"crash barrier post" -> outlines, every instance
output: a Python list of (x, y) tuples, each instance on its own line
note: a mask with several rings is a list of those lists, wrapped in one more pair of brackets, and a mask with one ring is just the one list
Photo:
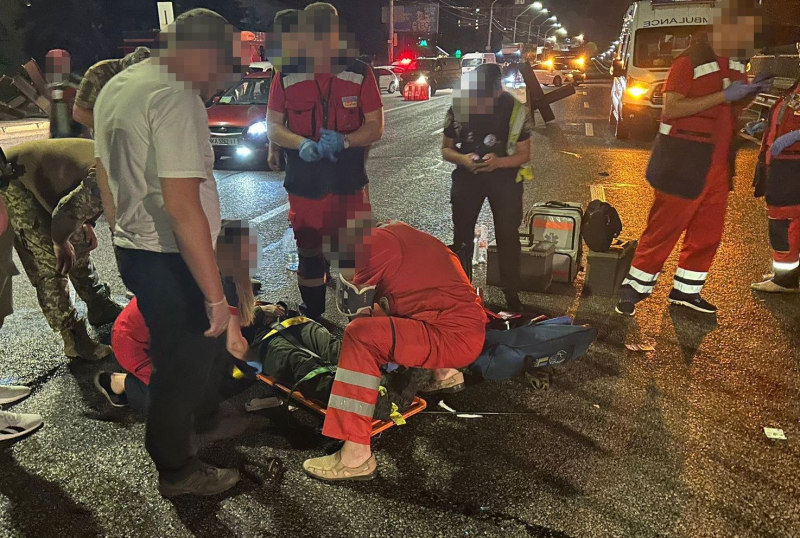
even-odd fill
[(422, 101), (430, 99), (430, 85), (426, 82), (413, 81), (406, 84), (403, 90), (403, 97), (405, 101)]

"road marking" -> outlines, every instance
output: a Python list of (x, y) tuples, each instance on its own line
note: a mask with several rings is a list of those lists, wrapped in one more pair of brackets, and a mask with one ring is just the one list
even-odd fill
[(583, 105), (585, 109), (591, 108), (590, 107), (590, 106), (588, 102), (584, 102)]
[(590, 191), (592, 200), (599, 200), (604, 202), (606, 201), (605, 190), (603, 185), (590, 185)]
[(560, 153), (561, 153), (572, 156), (578, 159), (582, 159), (582, 156), (579, 154), (572, 152), (561, 150), (560, 149)]
[(289, 209), (289, 204), (288, 202), (251, 220), (251, 224), (258, 225), (276, 216)]
[(585, 124), (585, 130), (586, 136), (590, 137), (594, 137), (594, 133), (593, 124), (588, 122), (586, 123)]
[(384, 113), (386, 113), (402, 109), (413, 106), (415, 106), (436, 100), (441, 97), (433, 97), (428, 100), (424, 101), (419, 101), (410, 103), (389, 109), (385, 109)]
[(441, 128), (437, 130), (432, 133), (431, 132), (431, 136), (433, 136), (438, 135), (443, 133), (444, 127)]

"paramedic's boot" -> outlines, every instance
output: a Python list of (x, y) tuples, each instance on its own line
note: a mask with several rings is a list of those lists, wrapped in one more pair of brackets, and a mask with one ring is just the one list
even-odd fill
[(458, 371), (455, 374), (445, 379), (439, 380), (432, 376), (428, 381), (420, 387), (419, 392), (422, 396), (429, 396), (437, 394), (446, 394), (459, 392), (465, 389), (464, 376), (462, 372)]
[(646, 297), (646, 296), (635, 291), (632, 287), (625, 285), (620, 290), (620, 297), (618, 302), (615, 307), (615, 312), (620, 315), (633, 316), (636, 310), (636, 304)]
[(64, 353), (69, 358), (80, 358), (89, 361), (98, 361), (106, 358), (112, 354), (111, 347), (97, 342), (90, 337), (87, 331), (85, 320), (79, 318), (72, 326), (61, 331), (61, 336), (64, 342)]
[(209, 496), (220, 494), (234, 487), (240, 481), (240, 473), (238, 469), (224, 469), (216, 468), (201, 462), (199, 469), (182, 480), (175, 482), (169, 482), (160, 477), (159, 482), (159, 490), (163, 497), (174, 497), (188, 494)]
[(4, 411), (0, 411), (0, 441), (4, 441), (14, 439), (25, 435), (37, 429), (43, 424), (43, 420), (41, 416), (37, 414), (20, 414)]
[(716, 314), (718, 308), (704, 299), (698, 294), (688, 294), (680, 291), (673, 288), (668, 297), (668, 302), (675, 305), (684, 306), (701, 313), (710, 314)]
[(97, 295), (93, 300), (87, 302), (88, 316), (88, 321), (93, 327), (97, 327), (113, 323), (122, 311), (123, 307), (111, 299), (110, 292), (108, 285), (104, 285), (105, 293)]
[(341, 460), (341, 450), (335, 453), (327, 456), (306, 460), (303, 464), (303, 468), (306, 474), (310, 477), (325, 481), (343, 481), (347, 480), (366, 481), (374, 479), (377, 475), (377, 462), (374, 454), (370, 455), (366, 462), (357, 467), (345, 467)]

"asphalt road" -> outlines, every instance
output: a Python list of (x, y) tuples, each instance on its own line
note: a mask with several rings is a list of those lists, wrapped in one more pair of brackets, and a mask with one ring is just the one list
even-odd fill
[[(126, 411), (112, 411), (91, 386), (93, 373), (115, 365), (68, 362), (39, 312), (31, 286), (23, 276), (13, 283), (17, 310), (0, 332), (0, 378), (33, 386), (34, 395), (12, 409), (42, 413), (47, 423), (40, 432), (0, 450), (0, 536), (280, 537), (467, 537), (781, 537), (800, 536), (800, 444), (798, 298), (754, 296), (747, 286), (769, 268), (765, 210), (747, 189), (756, 154), (754, 146), (740, 154), (740, 188), (732, 195), (725, 238), (706, 290), (707, 298), (721, 307), (716, 319), (666, 307), (676, 256), (671, 257), (654, 295), (631, 321), (612, 315), (613, 299), (583, 295), (583, 272), (573, 285), (554, 285), (548, 294), (526, 294), (523, 299), (549, 315), (568, 313), (599, 328), (600, 336), (584, 360), (553, 371), (550, 391), (533, 391), (521, 381), (479, 384), (444, 400), (460, 412), (518, 412), (469, 420), (434, 414), (420, 415), (382, 435), (375, 444), (382, 474), (373, 482), (332, 486), (310, 480), (299, 469), (303, 459), (323, 453), (321, 440), (274, 420), (268, 429), (202, 451), (207, 461), (243, 468), (246, 478), (229, 496), (166, 501), (157, 494), (154, 469), (142, 445), (144, 422)], [(642, 231), (652, 195), (643, 177), (651, 142), (620, 143), (611, 138), (608, 127), (609, 85), (592, 83), (556, 106), (557, 124), (536, 127), (533, 141), (536, 181), (526, 186), (525, 204), (549, 200), (586, 202), (602, 195), (619, 209), (629, 237)], [(439, 159), (441, 124), (451, 96), (444, 92), (428, 103), (406, 103), (396, 96), (385, 96), (387, 132), (370, 154), (371, 197), (378, 217), (399, 218), (448, 242), (452, 233), (448, 198), (450, 166)], [(286, 198), (279, 173), (220, 169), (217, 174), (224, 216), (254, 221), (264, 242), (265, 257), (259, 272), (268, 299), (299, 300), (292, 274), (283, 269), (280, 240), (286, 228)], [(105, 231), (94, 260), (120, 300), (125, 296)], [(289, 469), (281, 483), (267, 479), (265, 465), (270, 457), (279, 457)], [(763, 426), (784, 428), (788, 440), (775, 442), (764, 437)], [(264, 391), (257, 385), (230, 401), (233, 409)], [(627, 352), (624, 343), (653, 345), (654, 353)], [(491, 216), (486, 207), (480, 220), (491, 227)], [(499, 291), (489, 288), (488, 300), (499, 301)]]

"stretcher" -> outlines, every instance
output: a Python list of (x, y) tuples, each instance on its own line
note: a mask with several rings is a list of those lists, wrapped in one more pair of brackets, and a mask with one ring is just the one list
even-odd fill
[[(272, 377), (264, 374), (257, 374), (257, 379), (271, 387), (280, 391), (298, 403), (311, 410), (325, 417), (326, 413), (326, 408), (313, 401), (306, 398), (300, 393), (280, 383)], [(404, 420), (423, 411), (427, 406), (427, 402), (421, 398), (417, 396), (407, 410), (401, 414)], [(393, 420), (383, 421), (375, 419), (372, 424), (371, 436), (377, 435), (396, 425)]]

